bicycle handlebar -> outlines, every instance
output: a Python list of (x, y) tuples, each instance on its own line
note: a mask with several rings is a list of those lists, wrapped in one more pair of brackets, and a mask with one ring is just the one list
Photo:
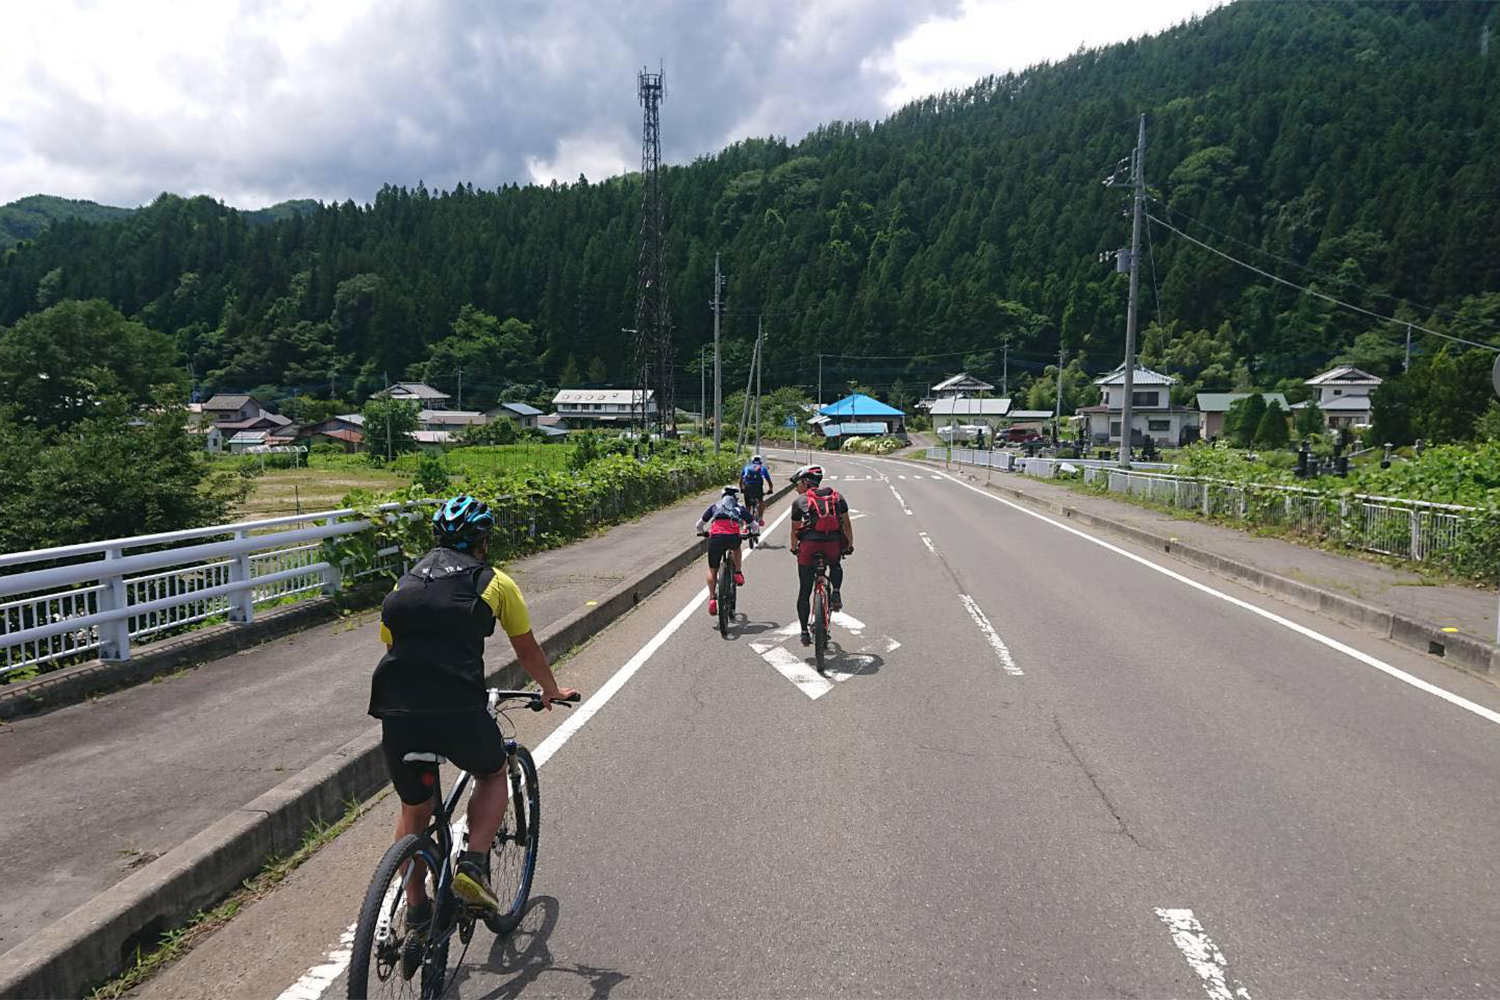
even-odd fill
[[(543, 696), (538, 692), (515, 690), (489, 689), (487, 710), (493, 714), (502, 702), (511, 701), (528, 701), (527, 707), (532, 711), (539, 712), (544, 709)], [(576, 692), (565, 698), (552, 699), (552, 704), (568, 708), (581, 701), (581, 693)]]

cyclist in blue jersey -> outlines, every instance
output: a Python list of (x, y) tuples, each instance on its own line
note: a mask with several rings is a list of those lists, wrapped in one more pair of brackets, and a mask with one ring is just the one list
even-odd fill
[(746, 505), (752, 512), (754, 519), (751, 529), (752, 533), (758, 536), (760, 528), (764, 526), (763, 507), (764, 493), (772, 488), (771, 479), (760, 455), (754, 455), (750, 463), (743, 468), (741, 478), (742, 495)]

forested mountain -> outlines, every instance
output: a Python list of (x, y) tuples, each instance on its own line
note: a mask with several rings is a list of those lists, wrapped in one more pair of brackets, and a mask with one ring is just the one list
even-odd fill
[[(103, 205), (91, 201), (68, 199), (46, 195), (33, 195), (0, 206), (0, 252), (24, 240), (33, 239), (48, 226), (60, 220), (80, 220), (90, 222), (117, 221), (128, 217), (137, 210)], [(245, 213), (253, 224), (265, 224), (316, 210), (320, 207), (318, 202), (307, 198), (282, 202), (267, 208)]]
[[(880, 123), (832, 122), (797, 142), (754, 138), (664, 174), (681, 397), (697, 397), (697, 349), (710, 339), (714, 251), (729, 275), (726, 332), (737, 360), (763, 315), (768, 337), (767, 385), (816, 382), (817, 353), (924, 358), (828, 360), (823, 375), (838, 390), (851, 378), (898, 398), (963, 365), (999, 378), (1001, 340), (1009, 338), (1013, 389), (1066, 348), (1076, 380), (1120, 362), (1127, 280), (1098, 257), (1129, 242), (1125, 194), (1100, 182), (1134, 143), (1138, 111), (1147, 114), (1147, 173), (1156, 217), (1256, 266), (1370, 310), (1481, 340), (1500, 340), (1500, 50), (1488, 42), (1497, 7), (1474, 3), (1240, 3), (1168, 31), (915, 102)], [(118, 222), (58, 221), (0, 262), (0, 325), (63, 298), (104, 298), (153, 329), (172, 334), (203, 389), (277, 386), (344, 393), (372, 390), (385, 374), (419, 373), (448, 388), (460, 364), (471, 393), (495, 394), (511, 383), (628, 380), (630, 346), (619, 330), (633, 324), (639, 178), (538, 187), (382, 189), (368, 206), (346, 201), (261, 226), (211, 200), (166, 197)], [(1215, 256), (1153, 222), (1141, 265), (1146, 358), (1179, 371), (1193, 388), (1301, 379), (1341, 356), (1389, 373), (1399, 363), (1404, 330), (1301, 294)], [(1439, 345), (1418, 337), (1418, 356)]]

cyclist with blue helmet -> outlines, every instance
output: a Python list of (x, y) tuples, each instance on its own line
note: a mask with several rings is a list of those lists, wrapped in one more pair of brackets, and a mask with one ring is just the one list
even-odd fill
[(752, 526), (752, 532), (758, 535), (760, 527), (764, 526), (763, 501), (765, 492), (772, 489), (771, 479), (760, 455), (754, 455), (750, 463), (743, 468), (741, 476), (741, 486), (745, 503), (751, 510), (754, 516), (755, 522)]
[[(473, 775), (476, 783), (468, 805), (468, 847), (461, 856), (454, 879), (453, 891), (470, 904), (498, 908), (488, 871), (489, 849), (506, 809), (508, 796), (503, 738), (486, 709), (484, 646), (498, 621), (508, 637), (522, 667), (540, 685), (544, 704), (577, 696), (577, 692), (559, 686), (533, 633), (524, 597), (511, 577), (490, 567), (486, 555), (495, 516), (483, 501), (461, 494), (446, 502), (432, 517), (435, 546), (399, 579), (381, 607), (381, 638), (387, 648), (373, 675), (369, 713), (382, 721), (384, 757), (402, 805), (395, 838), (426, 830), (433, 809), (430, 769), (403, 760), (408, 753), (437, 753)], [(407, 925), (418, 931), (431, 920), (432, 908), (421, 870), (409, 874)]]

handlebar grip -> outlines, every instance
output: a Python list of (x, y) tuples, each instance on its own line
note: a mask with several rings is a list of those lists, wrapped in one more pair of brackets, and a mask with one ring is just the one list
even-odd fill
[[(582, 700), (582, 696), (580, 692), (575, 692), (565, 698), (552, 699), (552, 704), (569, 708)], [(529, 707), (531, 711), (540, 712), (544, 710), (544, 702), (539, 694), (531, 703)]]

